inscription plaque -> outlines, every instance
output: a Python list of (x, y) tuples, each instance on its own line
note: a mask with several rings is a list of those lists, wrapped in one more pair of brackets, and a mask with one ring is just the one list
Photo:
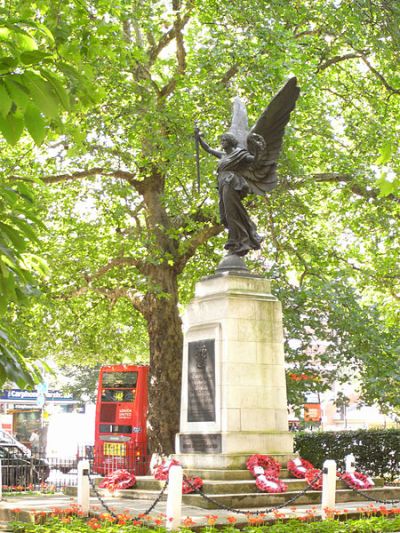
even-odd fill
[(206, 422), (215, 421), (216, 417), (215, 408), (215, 339), (208, 339), (188, 343), (188, 422)]
[(195, 453), (199, 452), (204, 453), (221, 453), (222, 449), (221, 440), (221, 434), (180, 434), (180, 453)]

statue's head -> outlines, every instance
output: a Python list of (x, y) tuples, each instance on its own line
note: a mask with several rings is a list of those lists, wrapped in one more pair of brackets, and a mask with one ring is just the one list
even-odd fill
[(238, 146), (238, 141), (236, 137), (231, 133), (229, 132), (225, 132), (227, 133), (222, 134), (221, 138), (221, 142), (224, 147), (224, 144), (228, 144), (235, 148)]

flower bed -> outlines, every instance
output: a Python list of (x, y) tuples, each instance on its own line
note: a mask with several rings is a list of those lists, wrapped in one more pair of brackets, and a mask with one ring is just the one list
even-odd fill
[[(289, 519), (285, 521), (284, 515), (280, 512), (275, 523), (271, 524), (269, 520), (275, 515), (248, 515), (247, 520), (247, 525), (239, 522), (235, 517), (226, 517), (226, 525), (218, 525), (218, 531), (215, 525), (218, 519), (218, 515), (206, 515), (206, 526), (202, 520), (202, 530), (207, 533), (222, 531), (222, 533), (232, 533), (237, 527), (249, 533), (285, 533), (312, 532), (316, 533), (375, 532), (391, 532), (400, 530), (400, 509), (390, 509), (385, 511), (381, 508), (375, 509), (382, 516), (371, 516), (371, 509), (365, 518), (357, 520), (335, 520), (334, 518), (321, 522), (306, 515), (300, 519)], [(120, 515), (115, 519), (105, 513), (97, 517), (92, 517), (86, 520), (75, 516), (53, 516), (40, 525), (30, 523), (14, 522), (10, 525), (12, 533), (91, 533), (95, 530), (99, 533), (151, 533), (165, 531), (164, 524), (165, 518), (161, 516), (154, 518), (143, 516), (138, 520), (132, 521), (127, 514)], [(188, 516), (183, 522), (182, 532), (190, 533), (192, 528), (201, 525)]]

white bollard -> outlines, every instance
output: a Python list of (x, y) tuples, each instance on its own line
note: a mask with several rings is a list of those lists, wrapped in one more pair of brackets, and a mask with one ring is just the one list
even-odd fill
[(180, 465), (172, 465), (169, 470), (168, 492), (166, 510), (166, 529), (170, 531), (179, 529), (181, 525), (182, 490), (183, 470)]
[(77, 502), (80, 507), (82, 512), (84, 516), (87, 516), (89, 511), (90, 494), (89, 471), (90, 465), (88, 460), (81, 460), (78, 464), (78, 473), (77, 496)]
[(345, 457), (345, 471), (349, 473), (353, 473), (355, 470), (355, 456), (351, 453), (346, 456)]
[(2, 462), (0, 458), (0, 501), (2, 501)]
[(336, 462), (333, 460), (326, 460), (323, 465), (323, 483), (321, 503), (321, 514), (323, 521), (329, 516), (329, 511), (335, 508), (336, 479)]

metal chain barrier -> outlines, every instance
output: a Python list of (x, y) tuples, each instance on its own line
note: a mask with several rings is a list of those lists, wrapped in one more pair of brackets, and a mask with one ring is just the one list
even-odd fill
[(103, 507), (113, 518), (117, 518), (117, 516), (108, 506), (100, 494), (91, 475), (88, 472), (88, 476), (90, 484), (95, 494), (95, 495)]
[[(90, 475), (88, 475), (90, 484), (97, 498), (103, 507), (113, 518), (117, 518), (117, 516), (112, 510), (105, 502), (98, 490), (93, 479)], [(164, 485), (159, 493), (148, 509), (139, 514), (144, 515), (148, 515), (156, 506), (160, 501), (168, 485), (168, 478), (164, 484)], [(141, 519), (139, 516), (135, 516), (129, 519), (133, 521)]]
[(384, 500), (374, 497), (370, 496), (365, 492), (358, 489), (354, 487), (349, 484), (344, 480), (343, 480), (347, 487), (351, 489), (355, 492), (360, 495), (364, 498), (370, 501), (375, 501), (373, 502), (381, 503), (387, 505), (389, 504), (392, 505), (400, 503), (400, 500)]
[(235, 509), (219, 502), (207, 495), (200, 489), (199, 489), (192, 484), (185, 475), (184, 478), (188, 485), (197, 493), (204, 499), (215, 505), (219, 508), (228, 511), (239, 514), (243, 514), (247, 515), (251, 514), (256, 515), (263, 514), (267, 514), (280, 509), (286, 507), (294, 502), (310, 490), (312, 489), (312, 484), (319, 480), (322, 475), (321, 471), (311, 482), (306, 488), (282, 504), (276, 506), (271, 508), (260, 511)]

